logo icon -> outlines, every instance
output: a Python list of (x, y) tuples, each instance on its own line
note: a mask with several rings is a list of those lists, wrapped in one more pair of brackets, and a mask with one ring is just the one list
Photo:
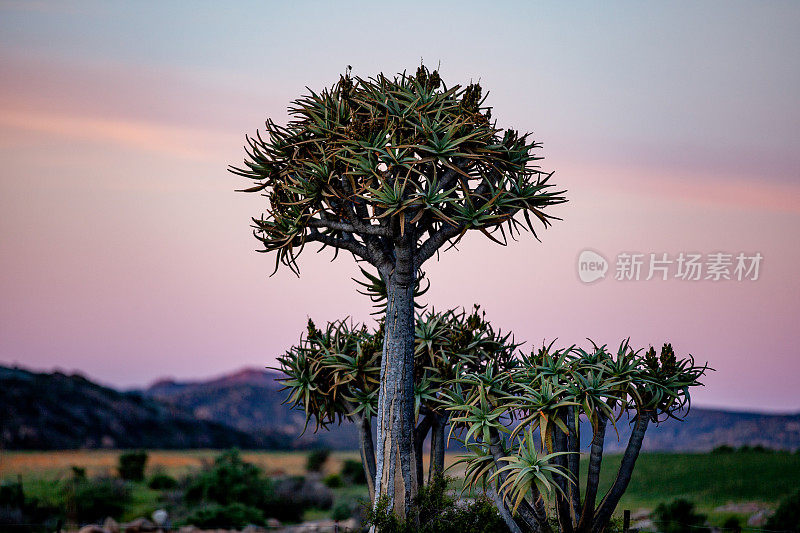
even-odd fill
[(585, 283), (591, 283), (604, 278), (608, 268), (608, 262), (603, 256), (591, 250), (583, 250), (578, 257), (578, 274), (581, 281)]

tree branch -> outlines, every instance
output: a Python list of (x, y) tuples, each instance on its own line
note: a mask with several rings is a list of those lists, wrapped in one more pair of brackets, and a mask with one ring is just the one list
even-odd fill
[[(572, 484), (568, 478), (559, 475), (554, 477), (554, 481), (560, 489), (555, 494), (557, 518), (559, 523), (559, 529), (561, 533), (573, 533), (573, 524), (569, 496)], [(565, 452), (569, 450), (568, 434), (562, 431), (557, 425), (553, 431), (553, 435), (552, 439), (554, 452)], [(568, 468), (567, 461), (567, 456), (561, 455), (553, 459), (554, 463), (564, 469)], [(569, 407), (563, 407), (554, 415), (565, 422), (566, 420), (566, 411)]]
[(520, 527), (513, 518), (512, 514), (499, 494), (490, 484), (487, 484), (484, 491), (493, 501), (501, 516), (509, 529), (513, 533), (523, 533)]
[(362, 463), (364, 469), (370, 496), (370, 501), (373, 501), (375, 497), (375, 489), (376, 465), (374, 446), (372, 435), (372, 425), (370, 419), (362, 415), (356, 420), (359, 430), (359, 440)]
[(354, 221), (350, 223), (320, 218), (310, 218), (307, 222), (307, 226), (318, 228), (324, 228), (364, 235), (390, 236), (388, 229), (377, 225), (365, 224)]
[(619, 468), (616, 479), (601, 503), (596, 513), (592, 526), (592, 533), (601, 533), (607, 524), (629, 483), (650, 419), (646, 412), (639, 411), (637, 415), (635, 424)]
[(571, 452), (567, 457), (568, 469), (572, 476), (574, 482), (569, 484), (570, 492), (570, 512), (573, 522), (573, 528), (577, 527), (580, 517), (581, 503), (580, 480), (580, 452), (579, 421), (580, 413), (575, 407), (571, 406), (567, 408), (566, 419), (566, 424), (568, 428), (568, 451)]
[[(535, 504), (531, 505), (526, 499), (522, 500), (517, 510), (520, 517), (526, 524), (530, 528), (537, 533), (551, 533), (551, 529), (547, 520), (546, 511), (544, 505), (544, 499), (534, 485), (531, 486), (532, 498)], [(506, 455), (500, 442), (499, 434), (496, 429), (490, 428), (490, 439), (489, 450), (494, 460), (495, 466), (498, 470), (508, 464), (501, 459)], [(504, 473), (500, 474), (500, 483), (502, 484), (508, 476)]]
[(589, 533), (592, 526), (599, 483), (607, 420), (603, 414), (598, 415), (597, 427), (593, 429), (593, 437), (591, 445), (585, 494), (578, 527), (579, 533)]
[(319, 242), (325, 245), (346, 250), (351, 252), (356, 256), (376, 266), (378, 266), (365, 246), (354, 240), (347, 240), (329, 235), (323, 234), (315, 229), (305, 236), (305, 242)]
[(431, 479), (444, 473), (444, 458), (446, 443), (445, 431), (447, 422), (449, 417), (449, 413), (444, 415), (436, 414), (432, 431), (430, 454), (429, 477)]
[(418, 488), (424, 486), (423, 454), (422, 451), (425, 439), (431, 428), (433, 427), (435, 415), (431, 413), (424, 416), (414, 430), (414, 444), (416, 456), (416, 471)]
[(419, 269), (423, 263), (433, 255), (444, 243), (457, 236), (464, 231), (465, 225), (461, 224), (454, 226), (446, 224), (420, 245), (415, 255), (415, 269)]

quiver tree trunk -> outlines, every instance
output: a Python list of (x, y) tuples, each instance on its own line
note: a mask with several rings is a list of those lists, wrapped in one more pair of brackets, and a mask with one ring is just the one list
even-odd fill
[(414, 439), (414, 323), (415, 319), (413, 295), (415, 275), (410, 247), (404, 249), (397, 247), (397, 258), (394, 271), (384, 274), (387, 290), (387, 307), (385, 321), (385, 331), (378, 402), (376, 455), (375, 502), (382, 498), (388, 499), (388, 507), (401, 517), (414, 518), (413, 501), (417, 493), (417, 478)]
[(591, 533), (602, 533), (609, 521), (620, 499), (626, 490), (631, 478), (635, 464), (641, 449), (644, 437), (650, 421), (650, 413), (643, 409), (636, 414), (635, 423), (614, 482), (595, 512)]
[(369, 492), (370, 499), (374, 501), (375, 495), (375, 483), (376, 469), (374, 445), (373, 441), (371, 420), (365, 416), (360, 416), (355, 421), (358, 426), (359, 432), (359, 447), (366, 480)]
[(444, 475), (444, 462), (446, 443), (446, 436), (445, 431), (449, 415), (447, 414), (437, 414), (434, 419), (431, 431), (430, 458), (429, 473), (428, 479), (431, 480), (438, 476)]

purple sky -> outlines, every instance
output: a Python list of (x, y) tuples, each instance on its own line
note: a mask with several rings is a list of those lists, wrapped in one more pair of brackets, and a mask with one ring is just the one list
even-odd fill
[[(568, 190), (569, 202), (553, 212), (564, 219), (535, 240), (529, 235), (503, 249), (478, 235), (426, 265), (432, 288), (423, 301), (440, 308), (481, 303), (494, 323), (532, 345), (556, 338), (565, 344), (591, 339), (615, 345), (627, 335), (640, 346), (668, 341), (717, 368), (694, 398), (699, 405), (784, 411), (799, 411), (797, 330), (800, 316), (800, 60), (799, 3), (715, 3), (530, 5), (526, 2), (410, 4), (402, 9), (366, 3), (239, 4), (219, 11), (217, 3), (0, 2), (0, 363), (37, 368), (76, 370), (110, 385), (139, 386), (163, 376), (201, 378), (249, 366), (265, 366), (299, 337), (308, 315), (320, 322), (346, 316), (369, 321), (370, 304), (350, 279), (358, 273), (351, 257), (309, 253), (300, 259), (301, 279), (284, 270), (270, 278), (272, 258), (258, 254), (247, 224), (263, 207), (257, 196), (234, 193), (243, 183), (224, 169), (242, 161), (244, 134), (254, 132), (268, 116), (285, 122), (287, 104), (308, 86), (317, 89), (332, 83), (349, 63), (360, 76), (416, 68), (421, 58), (440, 67), (449, 84), (481, 79), (500, 125), (534, 132), (555, 183)], [(759, 253), (764, 257), (757, 281), (615, 281), (615, 259), (619, 253)], [(577, 256), (585, 248), (602, 253), (611, 263), (606, 279), (584, 285), (577, 276)]]

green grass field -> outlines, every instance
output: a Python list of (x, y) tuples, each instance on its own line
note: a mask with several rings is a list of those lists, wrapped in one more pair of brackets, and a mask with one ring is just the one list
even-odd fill
[[(629, 487), (618, 509), (653, 509), (660, 503), (680, 497), (693, 501), (700, 510), (713, 516), (716, 507), (730, 503), (758, 502), (773, 506), (800, 484), (800, 455), (785, 453), (738, 452), (730, 454), (641, 454)], [(0, 452), (0, 479), (13, 480), (21, 476), (28, 492), (45, 500), (49, 500), (56, 485), (55, 480), (69, 478), (72, 465), (86, 467), (89, 475), (113, 475), (119, 451), (71, 451), (67, 452)], [(151, 451), (147, 473), (162, 471), (178, 477), (200, 468), (219, 452), (211, 450), (195, 451)], [(303, 474), (306, 454), (301, 452), (245, 452), (242, 457), (257, 464), (268, 473)], [(134, 494), (135, 509), (126, 514), (139, 515), (154, 505), (158, 493), (142, 486)], [(606, 489), (612, 482), (621, 456), (611, 456), (604, 458), (600, 490)], [(332, 453), (325, 469), (326, 473), (337, 472), (345, 458), (358, 459), (358, 453)], [(337, 491), (337, 496), (352, 498), (367, 494), (365, 487), (346, 487)], [(456, 467), (448, 473), (457, 479), (460, 472)], [(451, 464), (457, 459), (457, 455), (449, 455), (446, 463)]]

